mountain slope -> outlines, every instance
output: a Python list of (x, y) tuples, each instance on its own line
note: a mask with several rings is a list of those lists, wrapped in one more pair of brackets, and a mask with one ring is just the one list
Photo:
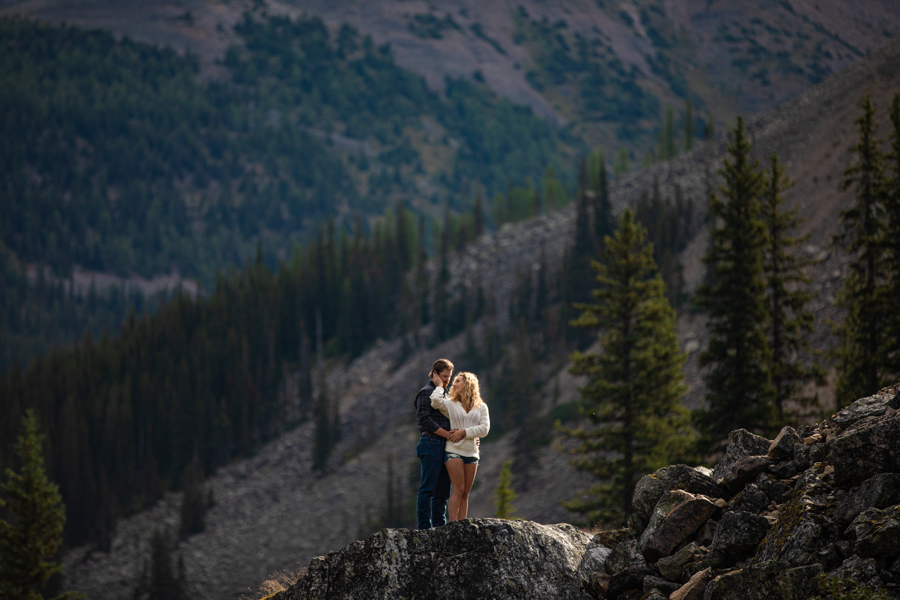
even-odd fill
[[(312, 472), (312, 427), (308, 424), (284, 435), (252, 457), (223, 468), (210, 481), (217, 502), (208, 515), (208, 530), (185, 541), (179, 546), (197, 597), (234, 597), (273, 572), (342, 546), (385, 520), (391, 497), (399, 514), (410, 509), (416, 483), (412, 396), (434, 356), (449, 356), (465, 371), (468, 341), (462, 333), (444, 344), (416, 351), (404, 358), (401, 341), (382, 343), (350, 365), (334, 365), (329, 376), (329, 393), (339, 399), (343, 436), (329, 470), (319, 477)], [(825, 260), (814, 272), (817, 317), (821, 324), (813, 345), (822, 350), (831, 344), (820, 321), (834, 314), (833, 302), (847, 258), (827, 248), (847, 196), (835, 190), (854, 135), (853, 122), (862, 88), (871, 91), (883, 124), (887, 100), (900, 90), (900, 42), (893, 43), (779, 109), (747, 124), (761, 159), (776, 149), (797, 181), (789, 202), (803, 208), (812, 238), (806, 251)], [(574, 215), (571, 210), (506, 227), (467, 246), (449, 265), (450, 289), (461, 290), (461, 284), (479, 279), (492, 281), (497, 297), (509, 299), (516, 286), (515, 271), (533, 267), (543, 246), (550, 266), (559, 269), (559, 256), (571, 235)], [(154, 508), (120, 522), (109, 556), (83, 548), (73, 550), (66, 559), (67, 586), (103, 599), (127, 594), (139, 575), (153, 527), (176, 528), (180, 496), (172, 494)], [(565, 458), (551, 446), (539, 446), (531, 472), (513, 480), (519, 495), (516, 514), (543, 523), (564, 520), (567, 516), (557, 501), (569, 498), (588, 481), (565, 464)], [(619, 181), (612, 196), (618, 209), (651, 190), (656, 179), (669, 190), (676, 184), (699, 199), (713, 182), (725, 145), (709, 144), (690, 154)], [(478, 481), (470, 501), (470, 516), (480, 517), (493, 515), (491, 494), (503, 460), (515, 458), (514, 431), (486, 437)], [(549, 372), (539, 394), (550, 421), (559, 409), (577, 398), (576, 381), (564, 371), (552, 372), (552, 365), (539, 366)], [(684, 313), (679, 316), (679, 339), (692, 355), (687, 371), (693, 389), (687, 403), (697, 407), (702, 391), (696, 371), (696, 350), (703, 345), (702, 316)], [(682, 255), (690, 288), (702, 277), (699, 260), (706, 244), (701, 234)], [(476, 341), (488, 340), (489, 319), (471, 332)], [(295, 393), (289, 384), (285, 393)]]

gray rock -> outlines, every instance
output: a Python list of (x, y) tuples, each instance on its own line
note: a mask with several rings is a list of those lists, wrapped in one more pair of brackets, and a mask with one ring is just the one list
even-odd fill
[(852, 487), (880, 473), (900, 473), (900, 454), (895, 447), (900, 436), (900, 412), (892, 410), (881, 416), (867, 418), (857, 422), (842, 433), (828, 440), (830, 451), (830, 461), (834, 467), (834, 484), (841, 487)]
[(690, 577), (699, 572), (707, 568), (717, 569), (724, 566), (729, 562), (729, 558), (725, 553), (718, 551), (709, 551), (699, 559), (685, 566), (683, 572), (683, 576)]
[(882, 582), (877, 562), (874, 558), (868, 558), (864, 559), (855, 555), (846, 559), (839, 568), (832, 572), (829, 576), (841, 579), (852, 578), (862, 585), (868, 587), (873, 588), (882, 587)]
[(766, 456), (776, 461), (785, 461), (793, 459), (795, 445), (799, 444), (802, 440), (797, 432), (791, 426), (785, 426), (771, 443)]
[(782, 510), (778, 520), (767, 534), (756, 555), (758, 561), (778, 561), (788, 567), (800, 566), (808, 561), (822, 546), (821, 539), (825, 520), (822, 515), (824, 508), (811, 495), (801, 493), (795, 496)]
[(726, 512), (718, 524), (712, 547), (712, 551), (718, 551), (732, 555), (741, 555), (755, 548), (765, 536), (769, 529), (769, 523), (764, 517), (746, 512)]
[(806, 564), (820, 564), (825, 572), (831, 571), (840, 566), (844, 559), (843, 554), (838, 546), (832, 543), (816, 551), (811, 557), (806, 560)]
[(816, 578), (823, 571), (819, 565), (814, 565), (785, 569), (783, 564), (775, 562), (765, 562), (720, 575), (711, 581), (705, 590), (704, 600), (805, 600), (819, 596)]
[(664, 598), (668, 598), (671, 593), (681, 587), (681, 583), (675, 583), (662, 578), (651, 575), (644, 577), (643, 586), (643, 591), (646, 595), (653, 590), (657, 590), (662, 593)]
[(809, 458), (812, 463), (826, 461), (830, 451), (829, 447), (824, 443), (814, 443), (809, 448)]
[(706, 587), (713, 576), (711, 568), (708, 568), (694, 574), (684, 585), (670, 595), (670, 600), (702, 600)]
[(728, 469), (741, 458), (748, 456), (762, 455), (766, 455), (771, 443), (770, 441), (760, 436), (751, 433), (745, 429), (739, 429), (729, 433), (729, 442), (724, 456), (715, 467), (713, 471), (712, 480), (717, 481), (723, 477)]
[(668, 600), (670, 594), (666, 594), (657, 589), (652, 589), (643, 595), (640, 600)]
[(713, 479), (686, 465), (674, 465), (657, 470), (654, 474), (642, 477), (636, 485), (632, 500), (632, 505), (636, 513), (640, 514), (646, 523), (660, 498), (668, 491), (678, 488), (693, 494), (700, 494), (714, 498), (727, 498), (728, 494), (725, 490), (718, 486)]
[(274, 596), (279, 600), (311, 600), (315, 598), (364, 598), (369, 599), (450, 597), (459, 599), (498, 598), (513, 600), (548, 597), (583, 599), (582, 581), (601, 570), (611, 549), (592, 543), (590, 535), (567, 524), (547, 526), (525, 521), (512, 521), (497, 519), (472, 519), (453, 522), (442, 527), (423, 531), (387, 529), (310, 562), (306, 574), (287, 590)]
[(900, 554), (900, 514), (900, 507), (896, 506), (883, 511), (876, 508), (867, 509), (857, 516), (845, 532), (855, 538), (854, 553), (863, 558), (890, 558)]
[(730, 501), (726, 508), (727, 511), (734, 511), (749, 512), (755, 514), (761, 514), (770, 503), (769, 497), (755, 484), (749, 484)]
[(836, 507), (834, 513), (834, 519), (841, 522), (849, 522), (862, 512), (869, 508), (883, 508), (900, 503), (900, 474), (890, 473), (884, 473), (876, 475), (865, 481), (857, 488), (851, 491)]
[(643, 580), (651, 572), (632, 569), (626, 569), (610, 577), (607, 592), (607, 598), (614, 598), (627, 597), (643, 593)]
[(686, 545), (671, 555), (657, 560), (656, 567), (662, 576), (668, 580), (674, 582), (683, 583), (688, 579), (683, 576), (683, 570), (686, 565), (699, 559), (702, 555), (697, 544), (692, 542)]
[(612, 548), (604, 563), (604, 570), (611, 576), (626, 570), (650, 573), (650, 569), (638, 546), (637, 539), (628, 530), (617, 530), (613, 536), (604, 536), (598, 540), (602, 546)]
[(807, 461), (805, 466), (799, 467), (797, 463), (797, 455), (795, 455), (794, 461), (788, 462), (778, 462), (771, 465), (769, 471), (771, 473), (779, 479), (789, 479), (809, 466)]
[(710, 519), (703, 526), (698, 537), (698, 542), (701, 546), (710, 547), (714, 539), (715, 533), (717, 526), (717, 521)]
[[(792, 486), (777, 479), (767, 474), (762, 474), (757, 477), (755, 483), (758, 488), (763, 491), (770, 501), (774, 501), (780, 503), (785, 500), (792, 490)], [(770, 470), (774, 470), (773, 466)]]
[(884, 415), (889, 409), (900, 410), (900, 384), (896, 384), (881, 390), (875, 395), (857, 400), (839, 413), (831, 420), (842, 427), (847, 427), (861, 420), (871, 417), (878, 417)]
[(754, 455), (739, 458), (726, 469), (721, 479), (717, 480), (727, 489), (733, 493), (740, 491), (748, 483), (754, 480), (762, 473), (766, 472), (773, 461), (767, 457), (762, 455)]
[(664, 495), (658, 502), (647, 527), (640, 537), (639, 545), (646, 559), (653, 561), (668, 555), (684, 541), (701, 527), (719, 507), (708, 497), (689, 493), (682, 490), (672, 490)]

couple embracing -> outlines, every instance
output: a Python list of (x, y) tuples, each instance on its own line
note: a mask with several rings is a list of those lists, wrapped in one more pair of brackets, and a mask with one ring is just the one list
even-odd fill
[(421, 462), (421, 482), (417, 497), (417, 529), (424, 529), (444, 525), (447, 520), (452, 521), (467, 518), (468, 496), (474, 481), (480, 456), (479, 439), (487, 435), (490, 428), (488, 407), (482, 400), (477, 377), (472, 373), (460, 372), (450, 385), (454, 365), (448, 359), (439, 359), (432, 364), (427, 385), (420, 390), (415, 401), (420, 436), (417, 447), (417, 454)]

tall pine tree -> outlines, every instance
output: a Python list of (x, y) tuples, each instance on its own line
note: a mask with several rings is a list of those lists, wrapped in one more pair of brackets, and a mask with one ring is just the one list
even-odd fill
[(785, 168), (779, 163), (777, 155), (773, 153), (767, 173), (761, 207), (761, 215), (767, 234), (764, 255), (764, 271), (766, 292), (767, 326), (767, 337), (771, 353), (770, 375), (779, 421), (784, 422), (785, 403), (792, 398), (808, 405), (814, 398), (802, 395), (802, 388), (820, 375), (819, 369), (808, 365), (811, 348), (808, 337), (813, 330), (814, 314), (805, 307), (811, 298), (808, 287), (811, 280), (802, 270), (814, 262), (799, 256), (795, 250), (808, 239), (809, 235), (798, 238), (792, 236), (802, 221), (798, 217), (799, 208), (785, 210), (782, 193), (795, 185), (785, 174)]
[(770, 352), (762, 324), (766, 322), (765, 287), (763, 273), (763, 252), (766, 239), (765, 227), (761, 219), (759, 198), (763, 191), (763, 176), (756, 161), (750, 159), (750, 144), (745, 136), (742, 118), (738, 117), (733, 143), (728, 145), (728, 155), (719, 171), (725, 182), (710, 197), (709, 213), (713, 220), (710, 248), (703, 261), (711, 266), (712, 280), (698, 289), (698, 305), (708, 313), (709, 347), (700, 355), (700, 366), (705, 369), (706, 397), (707, 407), (696, 413), (706, 449), (724, 439), (731, 430), (744, 427), (759, 432), (769, 431), (775, 424), (775, 407), (769, 372)]
[(572, 356), (572, 374), (588, 376), (588, 381), (581, 390), (591, 428), (560, 428), (578, 442), (572, 453), (579, 455), (570, 462), (577, 468), (591, 473), (601, 481), (564, 504), (570, 510), (583, 514), (587, 523), (622, 522), (632, 511), (631, 500), (638, 477), (672, 462), (686, 452), (692, 441), (688, 413), (680, 401), (686, 390), (681, 370), (685, 355), (679, 350), (675, 329), (675, 314), (665, 296), (665, 286), (656, 271), (651, 245), (645, 242), (645, 230), (636, 222), (630, 210), (625, 209), (617, 232), (606, 239), (601, 261), (592, 263), (600, 287), (592, 292), (596, 303), (579, 305), (583, 312), (572, 325), (597, 332), (602, 350), (599, 354), (575, 352)]
[[(23, 420), (25, 432), (18, 440), (15, 449), (22, 466), (19, 473), (7, 468), (7, 480), (0, 488), (0, 511), (12, 520), (0, 520), (0, 597), (11, 600), (39, 600), (43, 598), (40, 592), (51, 576), (61, 570), (61, 565), (52, 561), (61, 542), (65, 518), (65, 510), (57, 486), (47, 479), (42, 452), (43, 436), (39, 433), (37, 419), (33, 410), (29, 410)], [(58, 598), (81, 597), (76, 594), (67, 593)]]
[(884, 326), (886, 319), (884, 240), (886, 183), (884, 173), (884, 160), (876, 134), (875, 110), (867, 91), (860, 103), (862, 113), (855, 122), (859, 135), (858, 143), (850, 149), (856, 160), (845, 170), (841, 190), (853, 190), (854, 203), (849, 209), (841, 211), (842, 232), (835, 238), (835, 243), (845, 248), (852, 258), (850, 272), (838, 294), (837, 305), (846, 311), (845, 321), (834, 329), (841, 345), (835, 350), (837, 374), (835, 393), (839, 406), (845, 405), (859, 398), (875, 392), (888, 382), (886, 376), (889, 370)]
[(886, 350), (890, 362), (889, 369), (895, 378), (900, 377), (900, 93), (894, 95), (890, 111), (891, 129), (888, 163), (889, 174), (886, 200), (888, 216), (887, 229), (885, 238), (888, 261), (888, 291), (886, 296), (890, 303), (887, 308), (889, 320), (887, 326), (889, 344)]

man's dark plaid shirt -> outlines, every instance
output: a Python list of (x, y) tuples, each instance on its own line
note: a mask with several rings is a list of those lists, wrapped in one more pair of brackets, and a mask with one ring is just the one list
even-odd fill
[[(434, 383), (429, 381), (427, 385), (420, 390), (417, 395), (415, 401), (418, 427), (420, 432), (434, 433), (438, 428), (442, 428), (448, 431), (451, 429), (449, 417), (443, 415), (439, 410), (432, 408), (430, 397), (436, 387)], [(443, 393), (447, 394), (446, 387)]]

